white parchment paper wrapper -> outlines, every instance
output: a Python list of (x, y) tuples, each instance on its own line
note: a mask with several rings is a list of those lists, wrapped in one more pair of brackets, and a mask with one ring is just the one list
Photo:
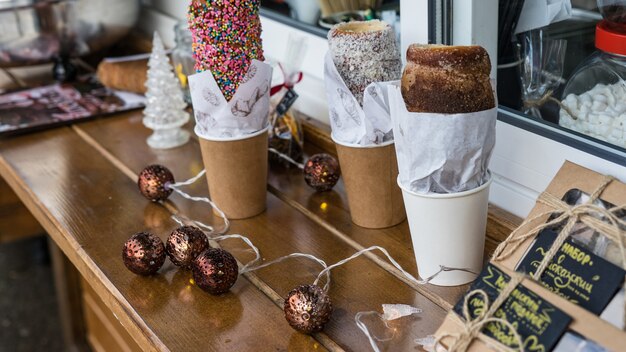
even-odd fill
[(495, 128), (497, 116), (497, 108), (472, 113), (456, 114), (416, 113), (408, 111), (402, 96), (399, 81), (388, 85), (389, 102), (393, 125), (400, 181), (404, 186), (417, 193), (454, 193), (473, 189), (485, 183), (489, 178), (488, 166), (495, 143)]
[(393, 140), (393, 131), (386, 88), (384, 83), (371, 83), (364, 92), (363, 107), (361, 107), (340, 76), (329, 54), (325, 58), (325, 83), (333, 138), (340, 142), (348, 144), (373, 145)]
[(271, 66), (260, 61), (253, 60), (243, 80), (231, 100), (227, 102), (213, 76), (211, 71), (206, 71), (189, 76), (190, 93), (196, 122), (195, 132), (198, 136), (206, 139), (219, 138), (234, 138), (257, 132), (267, 127), (269, 111), (269, 96), (272, 73)]

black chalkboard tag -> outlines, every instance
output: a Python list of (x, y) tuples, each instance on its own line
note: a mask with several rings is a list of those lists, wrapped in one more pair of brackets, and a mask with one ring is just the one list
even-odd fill
[[(519, 284), (495, 313), (493, 318), (502, 318), (515, 326), (524, 344), (524, 351), (550, 351), (565, 332), (571, 321), (571, 317), (550, 303), (534, 292)], [(478, 278), (472, 285), (468, 292), (478, 289), (485, 291), (490, 302), (494, 302), (499, 294), (510, 280), (509, 276), (492, 264), (488, 264)], [(503, 324), (496, 322), (487, 324), (480, 332), (498, 341), (504, 345), (514, 349), (519, 347), (511, 331)], [(486, 308), (482, 296), (474, 294), (468, 301), (470, 317), (475, 318), (479, 312)], [(454, 310), (459, 316), (463, 317), (463, 310), (464, 298), (455, 305)]]
[(289, 88), (281, 100), (278, 104), (276, 108), (276, 111), (279, 117), (284, 115), (294, 103), (299, 96), (298, 95), (293, 89), (294, 88)]
[[(622, 269), (588, 250), (571, 239), (567, 239), (550, 262), (540, 278), (540, 283), (549, 290), (598, 315), (604, 310), (621, 286), (626, 272)], [(535, 242), (524, 258), (520, 262), (516, 270), (532, 275), (557, 237), (557, 233), (550, 229), (546, 229), (539, 233)]]

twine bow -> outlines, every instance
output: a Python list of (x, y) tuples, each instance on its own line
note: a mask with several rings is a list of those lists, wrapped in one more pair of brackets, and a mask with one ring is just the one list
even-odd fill
[[(512, 349), (502, 345), (491, 346), (501, 351), (523, 351), (523, 341), (514, 325), (502, 318), (497, 318), (493, 316), (496, 312), (517, 286), (524, 278), (523, 274), (516, 273), (500, 293), (494, 302), (490, 305), (488, 296), (483, 290), (479, 289), (474, 290), (465, 295), (462, 310), (465, 321), (463, 325), (463, 331), (460, 333), (445, 333), (437, 337), (434, 344), (436, 352), (443, 339), (452, 339), (447, 350), (451, 352), (466, 351), (474, 339), (480, 336), (481, 331), (488, 323), (499, 323), (507, 327), (514, 337), (517, 342), (517, 349)], [(480, 310), (476, 317), (472, 319), (469, 308), (469, 300), (476, 295), (482, 296), (484, 304), (484, 308)]]
[(277, 93), (283, 88), (287, 89), (292, 88), (303, 79), (303, 74), (300, 70), (289, 74), (287, 74), (282, 64), (278, 64), (284, 78), (284, 83), (271, 87), (270, 96), (272, 96)]
[[(617, 217), (616, 212), (626, 208), (626, 204), (608, 209), (593, 204), (607, 187), (615, 179), (610, 176), (605, 176), (598, 188), (591, 194), (588, 202), (575, 206), (571, 206), (547, 192), (543, 192), (538, 198), (538, 202), (551, 208), (527, 219), (516, 229), (512, 232), (510, 236), (497, 247), (491, 259), (495, 262), (505, 259), (514, 253), (524, 241), (535, 236), (538, 232), (566, 221), (566, 223), (549, 249), (532, 277), (538, 281), (550, 262), (570, 235), (576, 223), (581, 222), (588, 227), (604, 235), (619, 247), (623, 266), (626, 270), (626, 250), (624, 241), (626, 233), (622, 228), (626, 228), (626, 221)], [(524, 231), (527, 227), (546, 216), (557, 215), (554, 219), (534, 227), (530, 230)], [(623, 286), (626, 290), (626, 276)], [(626, 309), (623, 318), (626, 323)]]
[(525, 99), (523, 103), (524, 108), (527, 109), (533, 108), (537, 108), (541, 107), (550, 101), (554, 102), (559, 105), (559, 107), (565, 111), (573, 120), (577, 120), (578, 118), (568, 107), (559, 100), (553, 97), (553, 90), (548, 90), (544, 95), (537, 99)]

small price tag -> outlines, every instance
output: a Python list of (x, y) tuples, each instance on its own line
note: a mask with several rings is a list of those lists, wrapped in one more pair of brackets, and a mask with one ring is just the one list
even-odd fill
[(276, 111), (279, 117), (284, 115), (294, 103), (299, 96), (298, 95), (293, 89), (294, 88), (289, 88), (279, 103), (276, 108)]

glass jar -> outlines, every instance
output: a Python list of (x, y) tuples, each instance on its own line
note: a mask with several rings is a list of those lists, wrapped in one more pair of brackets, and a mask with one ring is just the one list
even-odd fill
[(188, 76), (195, 73), (195, 62), (192, 51), (192, 35), (187, 26), (187, 22), (182, 21), (175, 25), (175, 41), (176, 45), (172, 52), (172, 61), (175, 73), (179, 80), (183, 89), (185, 100), (187, 103), (191, 104), (190, 94), (188, 84)]
[(609, 23), (609, 27), (614, 28), (621, 26), (626, 26), (626, 0), (598, 0), (597, 2), (598, 8), (604, 19)]
[(604, 20), (596, 25), (596, 35), (595, 44), (598, 51), (593, 54), (580, 65), (567, 83), (563, 92), (559, 117), (559, 124), (564, 127), (610, 143), (622, 148), (626, 148), (626, 32), (621, 24)]

